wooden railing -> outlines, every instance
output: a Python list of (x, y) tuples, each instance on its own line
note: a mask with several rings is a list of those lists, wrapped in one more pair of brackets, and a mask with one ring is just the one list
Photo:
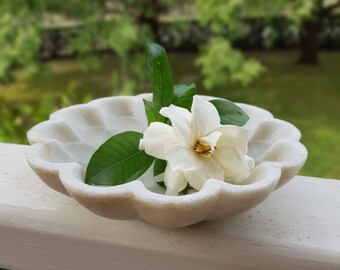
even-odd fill
[(29, 270), (68, 269), (91, 269), (95, 270), (116, 269), (224, 269), (269, 269), (278, 270), (303, 269), (340, 270), (340, 181), (298, 176), (285, 186), (275, 192), (259, 206), (233, 219), (202, 223), (182, 229), (160, 229), (139, 221), (118, 221), (102, 218), (91, 213), (71, 199), (53, 191), (43, 184), (27, 165), (26, 156), (29, 146), (5, 144), (0, 144), (0, 268)]

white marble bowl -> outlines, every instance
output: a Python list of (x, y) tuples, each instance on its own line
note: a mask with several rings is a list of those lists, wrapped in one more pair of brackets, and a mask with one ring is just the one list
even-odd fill
[(151, 99), (150, 93), (132, 97), (123, 96), (98, 99), (87, 104), (77, 105), (62, 109), (52, 114), (49, 120), (41, 123), (32, 128), (28, 133), (28, 138), (32, 146), (28, 158), (29, 164), (39, 177), (50, 187), (73, 198), (82, 205), (94, 213), (98, 215), (113, 219), (140, 219), (161, 227), (173, 228), (186, 226), (205, 220), (213, 220), (235, 216), (246, 211), (260, 203), (273, 191), (286, 183), (297, 174), (307, 158), (307, 149), (299, 142), (301, 135), (299, 130), (288, 122), (276, 119), (267, 111), (252, 105), (238, 104), (251, 118), (245, 126), (249, 131), (250, 137), (248, 154), (256, 160), (256, 166), (249, 177), (242, 185), (236, 185), (211, 179), (208, 180), (200, 191), (192, 194), (181, 196), (170, 196), (159, 194), (163, 190), (155, 183), (150, 169), (140, 179), (122, 185), (109, 187), (86, 185), (84, 181), (86, 167), (94, 151), (106, 140), (113, 135), (128, 130), (143, 132), (147, 126), (142, 98)]

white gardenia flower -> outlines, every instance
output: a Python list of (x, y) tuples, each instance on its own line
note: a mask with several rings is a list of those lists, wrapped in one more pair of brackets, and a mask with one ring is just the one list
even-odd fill
[(232, 125), (221, 125), (218, 112), (214, 105), (202, 97), (194, 96), (191, 112), (186, 109), (172, 105), (161, 109), (160, 114), (170, 119), (172, 126), (159, 122), (154, 122), (145, 130), (143, 138), (140, 141), (140, 149), (152, 156), (167, 161), (167, 166), (165, 171), (164, 180), (167, 190), (166, 194), (171, 195), (176, 195), (186, 187), (188, 183), (196, 190), (200, 190), (204, 183), (209, 179), (214, 179), (231, 182), (239, 183), (249, 176), (250, 171), (254, 166), (254, 160), (247, 155), (248, 133), (245, 128)]

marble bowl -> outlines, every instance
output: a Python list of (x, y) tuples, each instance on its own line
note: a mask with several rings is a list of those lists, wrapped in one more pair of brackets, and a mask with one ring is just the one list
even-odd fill
[(255, 159), (256, 165), (247, 179), (241, 185), (237, 185), (210, 179), (205, 184), (199, 192), (182, 196), (171, 196), (163, 195), (164, 190), (156, 184), (150, 168), (140, 179), (122, 185), (109, 187), (88, 185), (84, 183), (85, 170), (90, 158), (97, 148), (112, 135), (130, 130), (142, 132), (146, 129), (147, 125), (143, 103), (143, 99), (151, 99), (151, 93), (137, 96), (125, 96), (105, 98), (94, 100), (87, 104), (70, 106), (51, 114), (50, 119), (35, 126), (28, 133), (28, 138), (32, 146), (28, 156), (28, 163), (38, 176), (51, 188), (73, 198), (79, 203), (97, 215), (112, 219), (140, 219), (160, 227), (171, 228), (184, 227), (205, 220), (215, 220), (235, 216), (248, 210), (260, 203), (272, 192), (286, 183), (297, 174), (307, 158), (307, 149), (299, 142), (301, 135), (299, 130), (290, 123), (274, 118), (270, 112), (254, 106), (243, 104), (237, 104), (249, 115), (250, 119), (244, 127), (248, 129), (250, 137), (248, 155)]

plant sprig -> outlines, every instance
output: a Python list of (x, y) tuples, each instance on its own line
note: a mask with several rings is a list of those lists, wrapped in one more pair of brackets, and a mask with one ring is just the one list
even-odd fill
[[(91, 158), (86, 170), (85, 183), (95, 185), (113, 186), (123, 184), (137, 179), (147, 171), (149, 167), (153, 164), (153, 171), (155, 177), (165, 172), (167, 164), (165, 160), (160, 160), (146, 154), (144, 150), (139, 150), (139, 142), (144, 134), (132, 131), (127, 131), (113, 136), (101, 145)], [(146, 46), (146, 68), (151, 84), (153, 99), (152, 101), (144, 100), (144, 106), (149, 126), (153, 122), (158, 122), (169, 123), (169, 120), (159, 113), (162, 107), (166, 107), (172, 104), (190, 110), (196, 90), (195, 84), (186, 84), (174, 85), (171, 69), (166, 51), (161, 45), (155, 43), (151, 43)], [(249, 119), (248, 115), (240, 108), (235, 104), (230, 101), (223, 99), (216, 99), (209, 101), (214, 105), (218, 112), (223, 125), (232, 125), (243, 126)], [(164, 187), (164, 182), (160, 184)]]

